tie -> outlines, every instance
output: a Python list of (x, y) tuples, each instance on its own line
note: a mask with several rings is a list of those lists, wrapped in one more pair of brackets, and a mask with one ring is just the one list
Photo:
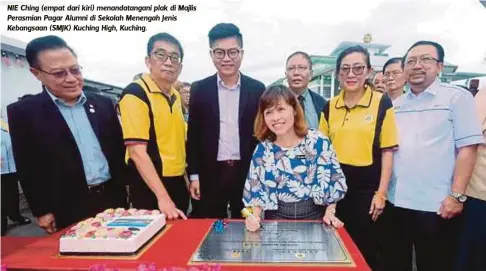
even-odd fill
[(300, 95), (299, 94), (298, 99), (303, 111), (305, 112), (304, 101), (305, 100), (304, 96)]

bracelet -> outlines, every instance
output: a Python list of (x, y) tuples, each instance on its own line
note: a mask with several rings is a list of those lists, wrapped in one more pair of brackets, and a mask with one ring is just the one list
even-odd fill
[(375, 191), (375, 196), (377, 196), (383, 200), (386, 201), (387, 199), (387, 197), (382, 193), (378, 191)]

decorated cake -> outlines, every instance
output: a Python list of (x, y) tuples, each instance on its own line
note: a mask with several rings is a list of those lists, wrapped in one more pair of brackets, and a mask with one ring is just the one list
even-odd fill
[(164, 227), (166, 223), (164, 215), (157, 210), (127, 209), (120, 208), (116, 209), (108, 209), (94, 217), (85, 220), (70, 228), (60, 239), (60, 254), (67, 255), (97, 254), (102, 255), (120, 255), (135, 254), (141, 248)]

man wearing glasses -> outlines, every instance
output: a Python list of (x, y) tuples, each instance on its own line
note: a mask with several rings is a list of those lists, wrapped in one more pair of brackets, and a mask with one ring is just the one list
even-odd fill
[(75, 52), (58, 36), (44, 36), (33, 40), (26, 46), (26, 56), (31, 72), (43, 85), (43, 91), (39, 94), (18, 101), (7, 108), (13, 150), (20, 181), (33, 215), (37, 217), (39, 226), (51, 233), (87, 217), (93, 216), (107, 208), (125, 207), (127, 205), (123, 179), (125, 168), (123, 160), (123, 144), (121, 130), (113, 104), (110, 99), (97, 95), (83, 92), (83, 77)]
[(293, 53), (287, 58), (285, 75), (290, 89), (297, 95), (300, 104), (304, 112), (306, 122), (309, 128), (317, 129), (320, 121), (321, 113), (325, 104), (324, 98), (312, 91), (308, 89), (308, 84), (312, 77), (312, 62), (310, 57), (307, 53), (298, 51)]
[(383, 76), (386, 92), (392, 101), (394, 101), (404, 93), (404, 88), (406, 83), (406, 79), (403, 71), (402, 60), (401, 56), (389, 59), (384, 65), (383, 68)]
[(429, 41), (419, 41), (412, 46), (405, 55), (403, 62), (405, 77), (411, 88), (410, 92), (400, 97), (394, 102), (397, 125), (399, 133), (400, 149), (395, 153), (394, 164), (394, 173), (396, 177), (391, 180), (389, 188), (389, 201), (394, 205), (392, 216), (393, 247), (390, 251), (394, 254), (391, 261), (394, 265), (388, 270), (412, 270), (412, 247), (415, 248), (418, 270), (452, 270), (454, 265), (456, 242), (458, 235), (459, 217), (467, 200), (466, 189), (474, 167), (478, 144), (483, 143), (483, 138), (476, 114), (472, 95), (461, 88), (440, 82), (437, 77), (442, 70), (444, 61), (444, 48), (437, 43)]
[(159, 209), (169, 219), (185, 218), (189, 203), (189, 196), (184, 178), (186, 164), (185, 139), (185, 125), (180, 94), (173, 87), (181, 71), (184, 54), (181, 44), (176, 38), (167, 33), (158, 33), (150, 38), (147, 45), (147, 53), (145, 63), (150, 72), (144, 74), (126, 87), (121, 96), (119, 103), (124, 140), (127, 152), (126, 159), (128, 165), (130, 184), (130, 197), (134, 208), (143, 209)]
[(239, 70), (243, 56), (243, 39), (238, 27), (232, 24), (222, 23), (213, 27), (209, 33), (210, 56), (217, 70), (216, 74), (196, 82), (192, 84), (189, 111), (188, 134), (188, 172), (190, 176), (190, 189), (194, 210), (192, 214), (194, 217), (215, 218), (222, 218), (227, 217), (227, 207), (229, 202), (231, 209), (231, 218), (240, 218), (243, 205), (242, 199), (243, 188), (252, 155), (257, 143), (256, 139), (253, 135), (253, 125), (257, 112), (259, 99), (265, 87), (262, 83), (242, 74)]

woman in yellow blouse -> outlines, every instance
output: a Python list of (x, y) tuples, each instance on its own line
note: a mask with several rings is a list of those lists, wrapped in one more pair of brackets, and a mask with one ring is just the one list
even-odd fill
[(338, 56), (336, 69), (338, 73), (341, 90), (340, 95), (333, 98), (326, 104), (319, 128), (323, 133), (329, 137), (336, 151), (337, 157), (347, 181), (348, 191), (345, 197), (337, 205), (337, 213), (344, 223), (346, 228), (368, 263), (373, 269), (376, 265), (380, 235), (378, 235), (377, 222), (385, 207), (388, 184), (391, 177), (393, 162), (393, 150), (397, 148), (397, 142), (395, 119), (391, 100), (384, 94), (373, 90), (373, 86), (367, 78), (372, 74), (369, 52), (361, 46), (354, 46), (346, 49)]

